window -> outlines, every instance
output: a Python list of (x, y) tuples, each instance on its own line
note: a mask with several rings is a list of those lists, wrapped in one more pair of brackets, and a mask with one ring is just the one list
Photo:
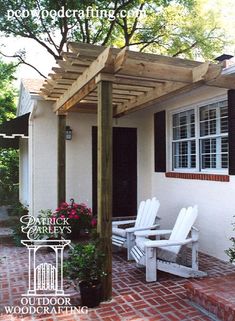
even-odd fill
[(210, 104), (200, 107), (196, 107), (185, 111), (174, 113), (172, 116), (172, 164), (173, 170), (189, 170), (197, 171), (224, 170), (228, 168), (228, 118), (227, 101), (222, 101), (216, 103)]

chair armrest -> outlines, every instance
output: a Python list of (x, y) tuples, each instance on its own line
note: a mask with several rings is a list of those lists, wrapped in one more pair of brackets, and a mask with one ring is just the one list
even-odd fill
[(135, 223), (135, 220), (122, 220), (124, 221), (119, 220), (121, 221), (116, 221), (112, 222), (112, 226), (115, 227), (119, 226), (120, 225), (131, 224)]
[(182, 241), (172, 240), (149, 240), (144, 243), (145, 246), (148, 247), (166, 247), (170, 246), (183, 245), (188, 244), (193, 242), (194, 241), (190, 238)]
[(146, 230), (148, 231), (143, 231), (137, 232), (139, 231), (135, 232), (136, 237), (137, 236), (141, 236), (143, 237), (152, 236), (159, 236), (164, 235), (171, 234), (172, 230)]
[(127, 231), (125, 232), (130, 232), (141, 231), (150, 230), (155, 228), (161, 225), (159, 224), (154, 224), (154, 225), (146, 227), (132, 227), (124, 229)]

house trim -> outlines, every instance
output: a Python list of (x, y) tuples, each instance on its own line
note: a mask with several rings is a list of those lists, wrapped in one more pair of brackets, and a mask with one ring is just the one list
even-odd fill
[(195, 173), (190, 173), (172, 172), (166, 172), (164, 177), (171, 178), (189, 179), (204, 180), (214, 181), (225, 182), (229, 182), (230, 180), (230, 176), (228, 175), (213, 174)]

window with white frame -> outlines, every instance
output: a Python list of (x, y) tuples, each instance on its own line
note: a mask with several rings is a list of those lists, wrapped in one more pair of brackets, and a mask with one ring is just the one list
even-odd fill
[(208, 171), (221, 171), (228, 168), (228, 117), (227, 100), (209, 104), (174, 113), (172, 116), (172, 166), (173, 170)]

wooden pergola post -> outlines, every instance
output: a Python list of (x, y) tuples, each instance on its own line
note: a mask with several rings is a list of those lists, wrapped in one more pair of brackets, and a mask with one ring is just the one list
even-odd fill
[(65, 137), (66, 119), (66, 115), (58, 115), (58, 153), (57, 157), (58, 157), (57, 173), (58, 177), (57, 188), (57, 201), (59, 207), (60, 203), (65, 201), (66, 199), (66, 144)]
[(105, 254), (105, 268), (106, 276), (103, 283), (103, 300), (109, 300), (112, 296), (112, 245), (111, 240), (112, 228), (111, 224), (112, 214), (112, 121), (113, 117), (112, 102), (112, 82), (108, 81), (100, 81), (97, 86), (98, 86), (98, 156), (97, 154), (98, 162), (98, 169), (97, 173), (98, 179), (98, 189), (97, 193), (98, 197), (97, 201), (98, 221), (97, 231), (100, 237), (102, 249)]

